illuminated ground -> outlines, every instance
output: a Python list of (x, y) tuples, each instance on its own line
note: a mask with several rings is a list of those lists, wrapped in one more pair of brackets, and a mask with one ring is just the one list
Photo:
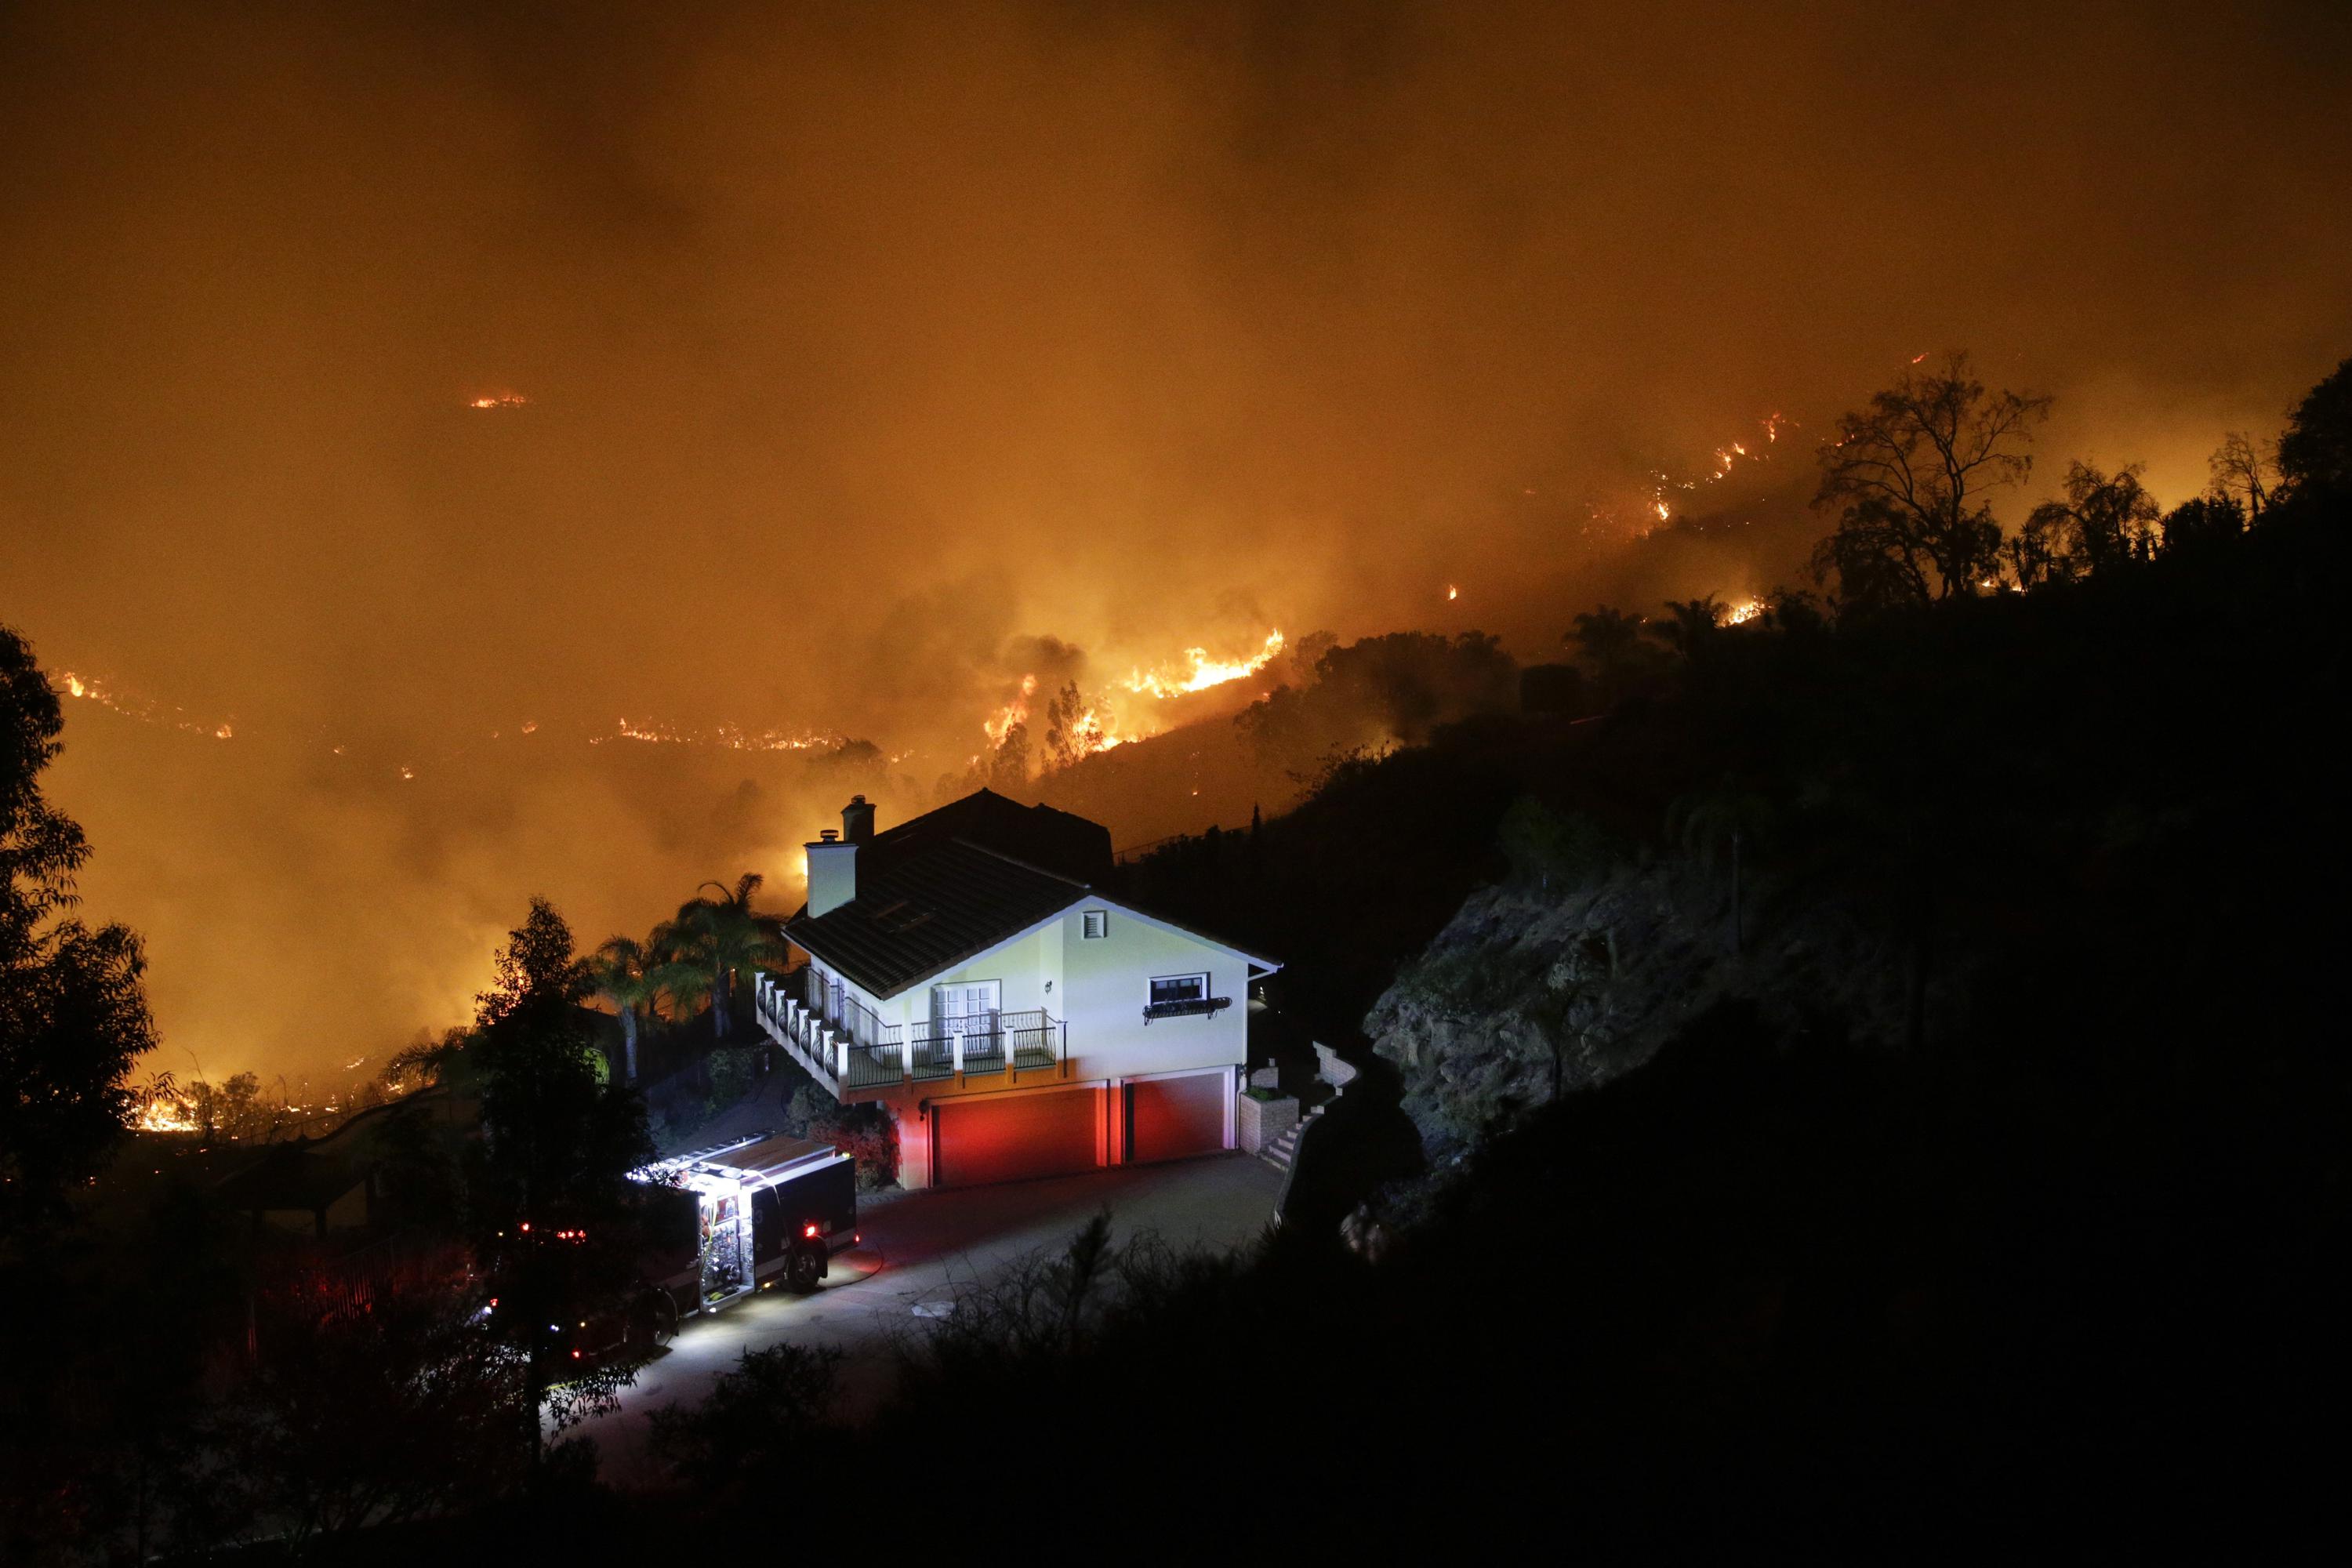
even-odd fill
[(1037, 1247), (1059, 1245), (1099, 1208), (1109, 1206), (1118, 1236), (1153, 1230), (1172, 1243), (1231, 1247), (1255, 1239), (1269, 1219), (1282, 1177), (1260, 1160), (1237, 1154), (987, 1187), (907, 1194), (864, 1205), (860, 1222), (866, 1248), (836, 1259), (827, 1288), (807, 1300), (771, 1291), (709, 1319), (692, 1321), (625, 1395), (622, 1411), (588, 1426), (600, 1448), (602, 1479), (630, 1489), (658, 1484), (662, 1478), (646, 1446), (646, 1411), (667, 1402), (697, 1402), (743, 1352), (784, 1341), (836, 1346), (848, 1355), (843, 1369), (845, 1409), (854, 1415), (870, 1411), (887, 1392), (893, 1373), (891, 1349), (900, 1337), (921, 1331), (923, 1312), (951, 1301), (958, 1288)]

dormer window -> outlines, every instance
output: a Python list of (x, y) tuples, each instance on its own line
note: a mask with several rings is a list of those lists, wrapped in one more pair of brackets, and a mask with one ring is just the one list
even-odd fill
[(1082, 912), (1082, 937), (1090, 940), (1106, 938), (1107, 934), (1108, 918), (1107, 910), (1089, 910)]

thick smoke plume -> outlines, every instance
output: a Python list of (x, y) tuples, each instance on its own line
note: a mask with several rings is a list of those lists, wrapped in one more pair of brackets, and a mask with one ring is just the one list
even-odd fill
[[(2058, 395), (2043, 462), (2141, 460), (2168, 500), (2193, 490), (2223, 429), (2260, 428), (2347, 351), (2347, 18), (2341, 7), (1735, 6), (1071, 5), (986, 8), (12, 5), (0, 28), (0, 608), (48, 662), (233, 735), (226, 741), (76, 703), (56, 789), (97, 839), (91, 906), (147, 931), (165, 1037), (221, 1070), (323, 1073), (461, 1015), (496, 933), (545, 890), (590, 937), (646, 927), (706, 877), (767, 870), (788, 902), (793, 854), (856, 772), (902, 811), (966, 768), (1026, 675), (1102, 692), (1196, 646), (1228, 659), (1282, 632), (1488, 629), (1523, 659), (1549, 657), (1573, 611), (1795, 579), (1811, 440), (1918, 353), (1969, 346), (1990, 380)], [(869, 738), (881, 758), (615, 739), (621, 722), (648, 732)], [(1702, 482), (1780, 416), (1770, 458)], [(1643, 540), (1658, 500), (1708, 525)]]

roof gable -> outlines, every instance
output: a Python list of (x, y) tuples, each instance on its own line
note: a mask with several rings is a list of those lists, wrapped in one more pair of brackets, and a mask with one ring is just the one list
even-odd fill
[(857, 897), (819, 917), (796, 916), (784, 927), (787, 938), (877, 999), (896, 995), (929, 976), (973, 957), (1066, 909), (1087, 894), (1087, 886), (971, 843), (957, 840), (926, 846), (923, 854), (902, 854), (870, 876), (861, 865)]
[(1108, 828), (1073, 814), (1041, 805), (1026, 805), (984, 788), (873, 836), (859, 846), (858, 874), (861, 885), (942, 846), (959, 842), (986, 849), (1047, 873), (1083, 884), (1108, 880), (1114, 859)]

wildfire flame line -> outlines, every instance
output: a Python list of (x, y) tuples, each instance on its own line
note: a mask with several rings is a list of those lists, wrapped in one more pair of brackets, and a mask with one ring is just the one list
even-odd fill
[[(1201, 691), (1255, 674), (1279, 655), (1287, 643), (1277, 627), (1250, 654), (1235, 658), (1214, 658), (1203, 646), (1185, 648), (1182, 658), (1148, 671), (1137, 665), (1118, 686), (1132, 695), (1157, 702)], [(1099, 700), (1061, 716), (1058, 742), (1064, 755), (1093, 755), (1158, 732), (1158, 726), (1138, 726)], [(1039, 678), (1025, 673), (1014, 696), (983, 721), (982, 727), (992, 748), (1002, 752), (1015, 727), (1028, 723)]]
[(1279, 655), (1285, 646), (1284, 635), (1277, 628), (1269, 634), (1260, 650), (1254, 655), (1238, 660), (1214, 660), (1201, 647), (1188, 647), (1184, 655), (1189, 669), (1165, 666), (1150, 673), (1135, 668), (1124, 684), (1127, 689), (1161, 699), (1199, 691), (1256, 673)]
[[(780, 727), (752, 728), (726, 723), (687, 728), (661, 721), (624, 717), (610, 730), (583, 737), (592, 747), (619, 741), (748, 752), (791, 752), (832, 749), (847, 742), (837, 733)], [(1126, 691), (1157, 701), (1201, 691), (1255, 674), (1279, 655), (1287, 643), (1277, 628), (1251, 654), (1234, 658), (1213, 658), (1204, 647), (1187, 647), (1182, 659), (1147, 671), (1137, 666), (1121, 684)], [(140, 722), (227, 741), (237, 733), (231, 722), (201, 721), (186, 715), (185, 710), (125, 695), (97, 678), (65, 669), (55, 680), (61, 696), (98, 704)], [(1158, 731), (1133, 726), (1098, 701), (1064, 718), (1061, 744), (1078, 755), (1103, 752)], [(1016, 695), (982, 722), (991, 747), (1002, 748), (1015, 725), (1028, 722), (1039, 677), (1025, 674)], [(416, 765), (404, 761), (393, 768), (403, 782), (417, 777)], [(516, 727), (520, 735), (534, 735), (541, 725), (528, 720)], [(328, 748), (334, 756), (346, 756), (349, 747), (335, 743)], [(894, 765), (915, 753), (898, 751), (888, 758)], [(488, 738), (499, 740), (506, 732), (493, 730)]]
[(187, 716), (187, 710), (117, 691), (98, 678), (84, 676), (71, 670), (61, 670), (53, 684), (65, 697), (88, 701), (143, 723), (226, 741), (235, 738), (235, 730), (232, 722), (205, 721)]

